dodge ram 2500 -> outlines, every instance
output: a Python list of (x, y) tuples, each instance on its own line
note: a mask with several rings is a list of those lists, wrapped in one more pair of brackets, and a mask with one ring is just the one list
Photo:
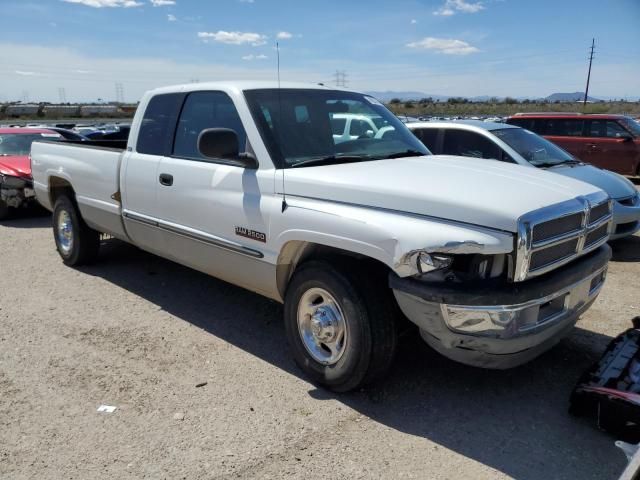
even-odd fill
[[(544, 171), (493, 161), (479, 162), (463, 157), (433, 156), (396, 117), (371, 96), (317, 85), (233, 82), (197, 84), (156, 89), (144, 95), (133, 121), (128, 142), (116, 148), (80, 143), (35, 142), (31, 153), (36, 198), (53, 213), (53, 230), (57, 249), (65, 264), (73, 266), (97, 259), (101, 232), (283, 303), (285, 330), (294, 359), (313, 380), (337, 391), (346, 391), (379, 378), (388, 369), (394, 354), (402, 314), (419, 327), (423, 340), (444, 355), (464, 363), (490, 368), (506, 368), (528, 361), (558, 342), (596, 298), (604, 281), (610, 250), (611, 200), (596, 187)], [(335, 142), (331, 119), (349, 112), (384, 120), (386, 134)]]

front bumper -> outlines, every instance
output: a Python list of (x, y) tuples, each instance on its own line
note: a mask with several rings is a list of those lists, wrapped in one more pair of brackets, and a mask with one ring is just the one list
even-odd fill
[(16, 208), (27, 205), (36, 201), (35, 192), (33, 188), (32, 180), (15, 177), (0, 175), (0, 200), (10, 207)]
[(402, 278), (390, 275), (390, 284), (400, 307), (405, 315), (420, 328), (421, 334), (427, 343), (440, 353), (461, 363), (488, 368), (510, 368), (529, 361), (554, 345), (571, 331), (579, 316), (589, 308), (601, 290), (606, 275), (607, 263), (611, 255), (611, 249), (605, 244), (593, 252), (552, 273), (521, 283), (498, 283), (485, 282), (476, 286), (462, 285), (432, 284), (412, 278)]
[(616, 240), (633, 234), (640, 230), (640, 193), (633, 198), (625, 199), (622, 203), (618, 200), (614, 200), (613, 213), (613, 224), (612, 233), (610, 236), (610, 240)]

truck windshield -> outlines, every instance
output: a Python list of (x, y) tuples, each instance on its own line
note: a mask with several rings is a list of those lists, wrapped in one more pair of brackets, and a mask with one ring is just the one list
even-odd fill
[(0, 134), (0, 156), (24, 156), (29, 155), (32, 142), (36, 140), (61, 140), (62, 137), (56, 133), (46, 134), (36, 133), (16, 134), (10, 133), (8, 134)]
[(427, 148), (389, 111), (378, 101), (372, 97), (350, 92), (316, 89), (257, 89), (244, 92), (253, 117), (272, 158), (278, 168), (286, 168), (336, 163), (399, 158), (405, 156), (421, 156), (430, 154)]
[(543, 167), (557, 165), (564, 163), (577, 161), (570, 154), (549, 141), (530, 131), (522, 128), (506, 128), (494, 130), (491, 133), (506, 143), (526, 160), (535, 166)]

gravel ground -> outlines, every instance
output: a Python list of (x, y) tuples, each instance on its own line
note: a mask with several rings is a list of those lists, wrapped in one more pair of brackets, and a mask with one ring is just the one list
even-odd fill
[[(297, 478), (562, 479), (615, 479), (626, 463), (613, 438), (597, 430), (592, 422), (567, 415), (568, 396), (581, 372), (597, 359), (609, 340), (629, 326), (631, 317), (640, 314), (637, 284), (640, 267), (640, 236), (617, 244), (603, 293), (569, 338), (536, 361), (510, 371), (486, 371), (458, 365), (433, 353), (417, 338), (404, 339), (390, 377), (381, 385), (351, 394), (333, 394), (309, 384), (287, 354), (280, 305), (116, 241), (106, 241), (98, 265), (79, 269), (65, 268), (54, 249), (49, 216), (33, 215), (0, 223), (0, 417), (0, 479), (185, 478)], [(114, 414), (96, 412), (100, 404), (118, 406)]]

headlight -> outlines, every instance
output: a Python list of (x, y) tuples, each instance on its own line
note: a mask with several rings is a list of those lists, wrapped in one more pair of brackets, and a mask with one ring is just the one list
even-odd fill
[(425, 252), (420, 252), (417, 256), (417, 265), (418, 271), (422, 274), (450, 267), (453, 261), (453, 258), (440, 254), (432, 254)]

